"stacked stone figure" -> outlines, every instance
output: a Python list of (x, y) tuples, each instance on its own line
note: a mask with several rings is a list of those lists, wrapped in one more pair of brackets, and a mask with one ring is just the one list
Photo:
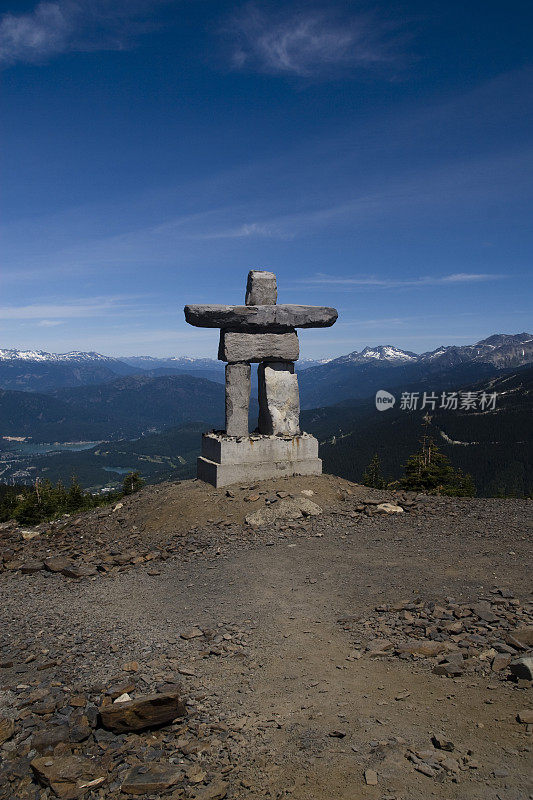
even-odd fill
[[(295, 328), (324, 327), (332, 326), (338, 317), (334, 308), (277, 304), (277, 286), (275, 273), (252, 269), (248, 276), (245, 306), (191, 305), (185, 307), (185, 320), (195, 326), (220, 328), (219, 360), (226, 361), (226, 429), (224, 435), (211, 433), (203, 436), (202, 454), (198, 462), (198, 477), (219, 486), (245, 479), (258, 479), (283, 474), (321, 474), (321, 462), (318, 458), (318, 444), (313, 437), (299, 432), (299, 390), (294, 365), (299, 356), (299, 342)], [(248, 426), (252, 363), (258, 363), (258, 392), (259, 408), (258, 431), (250, 436)]]

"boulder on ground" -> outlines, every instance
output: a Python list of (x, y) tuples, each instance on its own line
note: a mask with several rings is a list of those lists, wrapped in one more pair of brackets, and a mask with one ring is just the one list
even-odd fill
[(60, 556), (53, 556), (46, 559), (44, 565), (45, 569), (51, 572), (58, 573), (63, 572), (61, 571), (70, 567), (72, 563), (68, 558)]
[(85, 793), (86, 788), (95, 787), (104, 782), (103, 769), (99, 767), (98, 763), (87, 758), (77, 755), (63, 755), (59, 756), (41, 756), (34, 758), (31, 762), (31, 767), (38, 781), (45, 786), (49, 786), (56, 795), (64, 800), (74, 800)]
[(385, 503), (380, 503), (376, 506), (376, 510), (381, 513), (391, 514), (402, 513), (405, 511), (401, 506), (388, 502), (383, 502)]
[(529, 680), (533, 680), (533, 657), (527, 656), (512, 661), (509, 666), (513, 676), (519, 679)]
[(395, 651), (400, 654), (402, 653), (432, 657), (437, 656), (445, 650), (445, 645), (441, 642), (423, 640), (398, 644)]
[(23, 563), (20, 569), (21, 569), (22, 574), (33, 574), (38, 572), (44, 569), (44, 565), (43, 562), (36, 560), (30, 560)]
[(513, 631), (512, 634), (516, 640), (517, 640), (525, 647), (533, 647), (533, 626), (523, 626)]
[(169, 765), (148, 764), (133, 767), (126, 775), (120, 788), (122, 792), (127, 794), (144, 796), (162, 792), (176, 784), (182, 776), (182, 769)]
[(0, 746), (9, 739), (10, 739), (14, 732), (15, 728), (14, 722), (12, 719), (5, 717), (0, 717)]
[(104, 727), (117, 733), (142, 730), (159, 726), (170, 723), (176, 718), (185, 716), (187, 712), (179, 691), (140, 696), (136, 699), (106, 706), (101, 706), (99, 710), (101, 722)]
[(309, 516), (315, 516), (322, 513), (321, 507), (304, 497), (298, 497), (296, 498), (287, 498), (279, 501), (271, 505), (260, 509), (246, 516), (245, 522), (254, 527), (259, 527), (267, 525), (279, 520), (293, 520)]

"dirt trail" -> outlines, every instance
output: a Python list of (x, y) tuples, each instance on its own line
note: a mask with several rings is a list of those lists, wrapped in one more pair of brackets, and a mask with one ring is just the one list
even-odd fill
[[(473, 501), (474, 505), (433, 507), (423, 516), (365, 518), (361, 522), (327, 513), (300, 530), (256, 536), (190, 558), (186, 564), (177, 557), (158, 564), (157, 575), (148, 565), (77, 583), (56, 577), (4, 575), (4, 609), (12, 614), (14, 631), (30, 639), (39, 624), (42, 646), (59, 641), (67, 654), (78, 651), (84, 677), (107, 681), (130, 658), (139, 661), (141, 677), (155, 669), (166, 681), (176, 677), (175, 664), (195, 674), (178, 676), (197, 705), (196, 716), (228, 726), (231, 745), (228, 798), (292, 797), (298, 800), (352, 800), (356, 798), (408, 800), (526, 800), (533, 791), (527, 780), (532, 741), (515, 717), (521, 708), (531, 707), (531, 691), (489, 674), (468, 674), (453, 679), (436, 675), (422, 662), (384, 657), (354, 656), (354, 635), (337, 620), (369, 613), (378, 604), (408, 600), (420, 594), (438, 601), (450, 595), (474, 600), (495, 584), (510, 590), (524, 602), (529, 589), (527, 525), (529, 504)], [(426, 777), (406, 758), (409, 747), (423, 749), (431, 746), (431, 734), (443, 730), (454, 743), (454, 756), (468, 756), (471, 765), (450, 776)], [(179, 634), (191, 626), (222, 631), (239, 645), (232, 657), (216, 656), (202, 638), (184, 641)], [(378, 785), (365, 785), (365, 769), (377, 772)], [(125, 797), (118, 792), (99, 795), (106, 798)]]
[[(210, 626), (229, 621), (239, 628), (251, 620), (255, 630), (249, 640), (251, 667), (243, 666), (240, 659), (192, 658), (191, 662), (200, 678), (199, 683), (216, 701), (209, 706), (243, 724), (242, 755), (236, 771), (243, 783), (234, 787), (235, 797), (289, 796), (303, 799), (351, 800), (355, 797), (441, 798), (498, 798), (491, 773), (504, 767), (517, 770), (511, 781), (499, 779), (505, 799), (511, 786), (524, 786), (528, 754), (516, 748), (523, 744), (523, 734), (513, 718), (525, 700), (504, 684), (495, 685), (491, 678), (440, 678), (404, 662), (375, 659), (346, 660), (353, 648), (350, 637), (336, 621), (345, 614), (363, 613), (376, 602), (409, 598), (421, 588), (420, 564), (403, 559), (399, 546), (397, 562), (383, 566), (383, 553), (372, 553), (358, 541), (348, 544), (341, 531), (327, 536), (297, 539), (246, 550), (210, 564), (195, 563), (186, 570), (168, 562), (154, 587), (140, 595), (137, 577), (127, 591), (122, 579), (113, 586), (122, 596), (122, 604), (131, 608), (132, 594), (143, 617), (133, 624), (141, 632), (149, 621), (165, 614), (175, 632), (174, 619), (184, 625)], [(444, 727), (460, 752), (472, 750), (481, 765), (443, 786), (413, 770), (404, 755), (406, 744), (423, 748), (429, 746), (431, 734)], [(471, 565), (458, 563), (450, 570), (446, 554), (443, 565), (434, 562), (434, 573), (424, 576), (437, 596), (472, 582)], [(379, 776), (379, 786), (365, 786), (364, 769), (375, 768)], [(499, 575), (505, 584), (517, 578), (524, 589), (523, 576), (513, 576), (500, 565)], [(395, 530), (393, 520), (382, 522), (389, 535)], [(475, 569), (491, 579), (481, 562)], [(121, 606), (121, 600), (113, 594), (113, 608)], [(411, 692), (407, 699), (395, 700), (402, 692)], [(156, 632), (164, 641), (169, 629)], [(497, 720), (498, 734), (495, 742), (494, 725)], [(343, 738), (330, 735), (337, 730)]]

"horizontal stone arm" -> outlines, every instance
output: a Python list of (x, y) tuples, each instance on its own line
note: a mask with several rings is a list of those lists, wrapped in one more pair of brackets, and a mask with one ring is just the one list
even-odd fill
[(185, 318), (188, 323), (196, 327), (217, 328), (229, 329), (235, 331), (258, 331), (265, 332), (282, 331), (293, 328), (310, 328), (329, 327), (334, 324), (338, 316), (336, 309), (328, 307), (283, 304), (281, 305), (235, 306), (221, 305), (186, 305), (184, 309)]

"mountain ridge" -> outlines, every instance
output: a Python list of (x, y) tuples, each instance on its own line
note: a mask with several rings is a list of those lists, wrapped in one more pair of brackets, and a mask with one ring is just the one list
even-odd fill
[(309, 408), (332, 405), (342, 401), (363, 398), (382, 388), (391, 388), (428, 379), (432, 380), (434, 390), (449, 384), (449, 373), (456, 371), (462, 383), (486, 377), (488, 373), (521, 366), (533, 362), (533, 335), (525, 332), (518, 334), (495, 334), (472, 345), (444, 346), (419, 355), (387, 345), (369, 348), (334, 359), (325, 364), (309, 368), (300, 373), (300, 395), (302, 408)]
[(0, 390), (0, 417), (2, 421), (0, 436), (27, 436), (38, 442), (72, 441), (121, 438), (141, 435), (145, 431), (204, 419), (212, 425), (222, 425), (224, 414), (224, 390), (222, 384), (188, 375), (176, 375), (153, 377), (144, 375), (122, 376), (109, 382), (87, 386), (62, 388), (49, 393), (40, 393)]

